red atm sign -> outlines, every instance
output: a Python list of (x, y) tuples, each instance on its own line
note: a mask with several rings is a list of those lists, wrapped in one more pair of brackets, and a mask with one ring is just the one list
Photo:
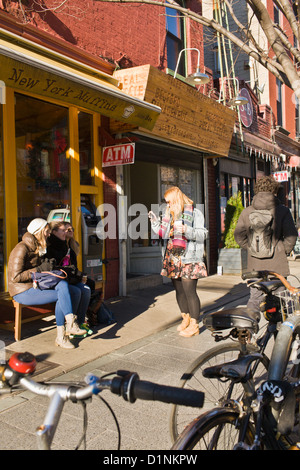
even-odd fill
[(103, 148), (102, 161), (102, 167), (106, 167), (119, 165), (130, 164), (134, 163), (135, 149), (135, 143), (130, 143), (126, 144), (118, 145), (106, 147)]

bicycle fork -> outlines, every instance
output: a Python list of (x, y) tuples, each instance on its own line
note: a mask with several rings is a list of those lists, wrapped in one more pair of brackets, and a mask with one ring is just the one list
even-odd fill
[(52, 441), (60, 418), (64, 405), (66, 399), (59, 389), (52, 395), (50, 402), (43, 424), (38, 427), (36, 433), (38, 446), (38, 450), (50, 450)]

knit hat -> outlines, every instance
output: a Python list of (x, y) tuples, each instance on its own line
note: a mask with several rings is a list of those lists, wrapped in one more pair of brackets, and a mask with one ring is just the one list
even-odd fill
[(34, 234), (38, 232), (44, 228), (47, 224), (48, 222), (45, 220), (41, 218), (34, 218), (30, 223), (27, 228), (27, 231), (32, 234)]

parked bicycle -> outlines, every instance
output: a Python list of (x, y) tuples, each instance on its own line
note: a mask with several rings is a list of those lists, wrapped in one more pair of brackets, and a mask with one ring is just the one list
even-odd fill
[[(203, 320), (204, 325), (211, 331), (216, 342), (227, 340), (232, 340), (207, 351), (196, 359), (182, 376), (179, 386), (183, 388), (194, 390), (202, 390), (205, 394), (204, 410), (223, 405), (226, 401), (231, 399), (240, 400), (245, 391), (242, 382), (229, 379), (215, 381), (212, 377), (203, 376), (204, 369), (220, 364), (230, 362), (253, 353), (260, 353), (259, 357), (251, 364), (256, 386), (266, 379), (269, 362), (266, 352), (266, 348), (272, 337), (276, 337), (278, 323), (284, 321), (287, 314), (281, 306), (280, 300), (277, 295), (279, 289), (284, 289), (285, 278), (275, 273), (268, 271), (246, 273), (242, 276), (244, 280), (248, 280), (248, 284), (265, 293), (265, 299), (261, 306), (262, 313), (267, 321), (259, 331), (260, 315), (244, 307), (233, 308), (210, 313)], [(170, 411), (169, 428), (172, 441), (175, 442), (178, 437), (195, 416), (195, 410), (187, 408), (183, 409), (178, 405), (172, 405)]]
[(233, 383), (242, 385), (244, 392), (239, 400), (230, 398), (219, 407), (209, 410), (190, 423), (176, 441), (172, 449), (177, 450), (197, 449), (218, 450), (257, 450), (264, 449), (275, 450), (300, 449), (298, 445), (300, 441), (299, 418), (300, 376), (299, 344), (300, 332), (300, 288), (292, 287), (283, 277), (281, 281), (287, 289), (278, 294), (281, 312), (284, 320), (277, 335), (271, 357), (267, 379), (261, 383), (259, 387), (255, 387), (253, 365), (263, 357), (260, 353), (241, 355), (237, 360), (205, 369), (203, 373), (205, 377), (216, 380), (228, 380)]
[[(87, 417), (85, 404), (90, 398), (99, 394), (102, 390), (107, 389), (120, 396), (125, 400), (132, 403), (139, 399), (193, 406), (199, 408), (203, 407), (204, 395), (201, 391), (191, 391), (140, 380), (137, 373), (122, 370), (100, 377), (90, 374), (86, 376), (85, 383), (39, 383), (30, 378), (36, 367), (36, 359), (31, 353), (14, 353), (7, 363), (0, 367), (0, 393), (9, 392), (20, 386), (38, 395), (48, 397), (50, 401), (44, 421), (38, 428), (36, 433), (37, 437), (38, 449), (43, 450), (50, 450), (53, 439), (65, 404), (68, 400), (84, 404), (84, 424), (82, 436), (76, 448), (80, 448), (81, 444), (86, 445)], [(115, 419), (119, 435), (118, 450), (120, 449), (120, 428), (113, 410), (109, 408)], [(107, 402), (101, 399), (109, 406)]]

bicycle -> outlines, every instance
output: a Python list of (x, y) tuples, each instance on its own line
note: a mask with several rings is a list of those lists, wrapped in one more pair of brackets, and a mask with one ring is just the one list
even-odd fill
[[(282, 324), (277, 335), (271, 357), (267, 379), (257, 389), (253, 379), (252, 364), (261, 359), (256, 354), (241, 356), (235, 361), (208, 368), (203, 372), (206, 377), (238, 383), (243, 386), (244, 392), (240, 400), (229, 399), (219, 407), (208, 411), (197, 418), (186, 427), (173, 446), (172, 450), (185, 450), (199, 448), (213, 450), (257, 450), (268, 449), (273, 450), (300, 449), (297, 443), (300, 439), (300, 435), (295, 426), (299, 424), (299, 411), (296, 405), (300, 395), (300, 372), (299, 359), (295, 360), (295, 349), (292, 344), (300, 334), (300, 289), (292, 287), (284, 278), (281, 280), (287, 290), (279, 293), (280, 309), (284, 312), (285, 320)], [(297, 354), (300, 340), (297, 340)]]
[[(222, 381), (216, 381), (208, 377), (203, 377), (203, 369), (222, 363), (226, 363), (254, 352), (259, 352), (262, 357), (252, 365), (255, 374), (256, 386), (266, 378), (269, 362), (266, 352), (267, 345), (272, 337), (276, 337), (277, 331), (277, 324), (285, 318), (284, 312), (282, 312), (279, 298), (275, 295), (278, 288), (283, 288), (285, 279), (275, 273), (268, 271), (244, 273), (242, 279), (248, 280), (248, 284), (262, 291), (265, 295), (265, 299), (261, 307), (262, 313), (267, 321), (267, 325), (258, 330), (259, 316), (245, 307), (240, 307), (209, 313), (203, 320), (204, 325), (211, 331), (216, 343), (229, 339), (234, 342), (216, 346), (198, 357), (182, 376), (179, 385), (180, 387), (195, 390), (202, 390), (205, 394), (204, 410), (223, 405), (229, 398), (239, 399), (244, 392), (242, 385), (229, 379)], [(194, 410), (187, 408), (183, 410), (177, 405), (171, 405), (169, 421), (169, 430), (173, 444), (187, 425), (192, 421), (195, 416)], [(225, 330), (230, 330), (228, 335), (222, 334)]]
[[(157, 384), (152, 382), (140, 380), (137, 373), (121, 370), (107, 374), (101, 377), (90, 374), (85, 377), (85, 383), (40, 383), (33, 380), (30, 376), (34, 373), (36, 366), (36, 359), (31, 353), (14, 353), (7, 363), (0, 367), (0, 394), (16, 390), (20, 386), (40, 396), (48, 397), (50, 400), (46, 415), (42, 424), (36, 430), (38, 450), (50, 450), (51, 446), (65, 403), (69, 400), (74, 403), (83, 403), (84, 414), (83, 425), (83, 433), (76, 448), (77, 450), (82, 444), (86, 447), (87, 418), (86, 407), (87, 401), (94, 396), (98, 396), (101, 391), (107, 389), (112, 393), (121, 396), (128, 402), (133, 403), (138, 399), (157, 401), (168, 403), (175, 403), (192, 406), (199, 408), (203, 407), (204, 397), (203, 392), (183, 390), (179, 388)], [(107, 402), (101, 397), (102, 401), (107, 405), (114, 418), (118, 432), (118, 450), (120, 450), (121, 442), (121, 432), (116, 416)]]

